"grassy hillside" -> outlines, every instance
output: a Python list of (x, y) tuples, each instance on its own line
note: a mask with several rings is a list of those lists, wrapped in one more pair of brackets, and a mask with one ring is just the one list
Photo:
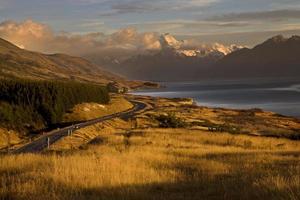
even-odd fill
[(133, 107), (133, 105), (123, 97), (121, 96), (115, 95), (111, 95), (110, 101), (108, 104), (102, 105), (104, 104), (94, 103), (84, 103), (76, 105), (63, 116), (63, 121), (65, 122), (80, 121), (89, 120), (97, 118), (115, 113), (124, 111), (129, 109)]
[(143, 82), (133, 81), (128, 81), (122, 77), (103, 70), (100, 66), (94, 64), (84, 59), (63, 54), (56, 54), (48, 55), (36, 52), (33, 52), (21, 49), (9, 42), (0, 38), (0, 78), (18, 78), (40, 80), (47, 80), (51, 79), (58, 80), (74, 80), (84, 82), (89, 82), (105, 84), (112, 81), (115, 81), (129, 87), (137, 87), (143, 85)]

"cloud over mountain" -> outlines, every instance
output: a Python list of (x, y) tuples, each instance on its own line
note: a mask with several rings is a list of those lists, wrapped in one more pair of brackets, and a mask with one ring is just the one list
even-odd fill
[(97, 53), (101, 55), (117, 53), (121, 51), (126, 54), (135, 52), (136, 51), (142, 51), (160, 48), (159, 37), (157, 33), (138, 33), (134, 28), (128, 28), (120, 30), (112, 34), (108, 35), (99, 32), (80, 35), (62, 32), (62, 33), (54, 33), (51, 28), (43, 24), (29, 20), (20, 23), (12, 21), (6, 21), (0, 24), (0, 37), (12, 42), (20, 47), (35, 51), (39, 51), (47, 53), (67, 53), (80, 56), (87, 54), (93, 54)]
[[(214, 44), (210, 45), (204, 44), (197, 40), (185, 40), (179, 41), (170, 35), (165, 35), (163, 38), (169, 41), (162, 40), (161, 34), (154, 32), (148, 32), (140, 33), (134, 28), (127, 28), (121, 29), (111, 34), (106, 34), (99, 32), (84, 34), (73, 34), (65, 32), (55, 33), (49, 26), (30, 20), (21, 22), (7, 21), (0, 23), (0, 37), (13, 43), (20, 47), (25, 49), (47, 53), (65, 53), (77, 56), (84, 56), (89, 58), (100, 57), (111, 57), (120, 59), (134, 55), (146, 53), (150, 51), (159, 51), (167, 45), (176, 46), (176, 49), (181, 50), (187, 50), (211, 48), (216, 45), (220, 48), (226, 49), (226, 47), (219, 44)], [(228, 50), (221, 51), (226, 54)]]

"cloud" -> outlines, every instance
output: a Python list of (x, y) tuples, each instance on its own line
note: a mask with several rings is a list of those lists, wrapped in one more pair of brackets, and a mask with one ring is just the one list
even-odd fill
[(172, 27), (176, 27), (185, 28), (198, 26), (223, 27), (240, 27), (249, 25), (254, 24), (249, 22), (244, 21), (240, 21), (236, 22), (235, 21), (229, 22), (219, 21), (215, 21), (189, 20), (170, 20), (168, 21), (157, 21), (141, 23), (129, 23), (126, 25), (135, 26), (148, 26), (154, 28)]
[(129, 23), (126, 25), (135, 27), (140, 30), (150, 31), (165, 32), (170, 32), (170, 33), (182, 35), (183, 34), (199, 34), (197, 35), (203, 34), (221, 32), (225, 33), (226, 32), (234, 30), (245, 30), (245, 28), (249, 28), (255, 26), (257, 22), (237, 21), (228, 22), (224, 21), (218, 21), (186, 20), (171, 20), (167, 21), (157, 21), (141, 23)]
[(39, 49), (43, 47), (44, 46), (43, 42), (50, 40), (54, 37), (52, 32), (51, 31), (47, 26), (42, 24), (36, 23), (30, 20), (28, 20), (21, 23), (17, 23), (13, 21), (6, 21), (1, 23), (0, 26), (0, 37), (8, 40), (19, 46), (25, 47), (27, 46), (31, 48), (32, 49)]
[[(73, 34), (65, 32), (55, 33), (49, 26), (30, 20), (22, 22), (8, 21), (0, 23), (0, 37), (5, 39), (13, 43), (22, 48), (35, 51), (47, 53), (64, 53), (72, 55), (86, 57), (102, 64), (106, 59), (111, 60), (115, 59), (122, 60), (131, 56), (161, 50), (163, 45), (160, 34), (156, 32), (145, 32), (141, 33), (132, 27), (121, 29), (111, 34), (106, 34), (99, 32), (84, 34)], [(223, 45), (214, 46), (205, 44), (199, 40), (192, 40), (186, 39), (179, 43), (178, 50), (200, 49), (225, 48)], [(172, 37), (174, 42), (178, 41), (170, 35), (169, 34), (169, 41)], [(194, 26), (196, 22), (190, 22), (190, 26)]]
[(262, 21), (269, 20), (277, 20), (296, 19), (300, 19), (300, 10), (273, 10), (271, 11), (249, 12), (239, 13), (233, 13), (216, 16), (210, 18), (207, 20), (214, 21), (233, 21), (250, 20), (248, 21), (257, 20), (264, 20)]
[(297, 0), (284, 0), (286, 1), (273, 2), (271, 3), (271, 7), (273, 10), (292, 9), (290, 10), (296, 9), (300, 9), (300, 2)]
[(220, 0), (184, 0), (186, 1), (178, 0), (154, 0), (150, 1), (146, 0), (125, 0), (119, 1), (118, 0), (108, 5), (110, 9), (111, 10), (100, 13), (100, 15), (112, 15), (117, 14), (138, 13), (154, 12), (159, 11), (180, 11), (190, 9), (197, 9), (208, 6), (219, 1)]
[[(263, 41), (267, 38), (275, 35), (281, 33), (289, 35), (295, 34), (299, 34), (300, 27), (298, 23), (290, 23), (280, 29), (261, 32), (260, 30), (247, 32), (247, 23), (235, 22), (230, 23), (226, 22), (204, 21), (192, 21), (184, 20), (157, 22), (142, 24), (131, 24), (129, 28), (124, 28), (110, 34), (106, 34), (101, 32), (96, 32), (85, 34), (74, 34), (66, 32), (55, 33), (49, 26), (30, 20), (21, 22), (7, 21), (0, 23), (0, 37), (9, 41), (20, 47), (30, 50), (47, 53), (63, 53), (90, 58), (97, 61), (103, 59), (110, 58), (125, 59), (130, 56), (153, 51), (157, 51), (161, 49), (161, 42), (160, 38), (161, 34), (153, 31), (153, 29), (162, 30), (168, 32), (177, 28), (190, 30), (185, 34), (177, 34), (179, 40), (184, 40), (180, 48), (184, 50), (187, 49), (201, 49), (209, 47), (217, 42), (229, 45), (233, 44), (252, 45)], [(218, 29), (222, 30), (226, 27), (237, 27), (239, 32), (234, 31), (225, 33), (225, 32), (214, 31)], [(145, 32), (138, 32), (137, 27), (142, 26), (148, 26), (149, 31)], [(210, 29), (213, 25), (216, 29)], [(169, 27), (165, 29), (161, 29), (161, 27)], [(100, 21), (98, 25), (103, 25)], [(97, 25), (96, 21), (93, 22)]]
[(77, 5), (89, 5), (100, 4), (107, 3), (110, 1), (108, 0), (65, 0), (69, 3), (71, 3)]
[(85, 27), (93, 28), (95, 27), (104, 26), (105, 24), (106, 23), (96, 20), (87, 20), (85, 21), (78, 26)]
[(226, 45), (237, 44), (244, 46), (252, 47), (258, 44), (263, 42), (267, 39), (280, 34), (285, 36), (286, 37), (290, 37), (294, 35), (300, 35), (300, 27), (297, 29), (294, 27), (291, 29), (272, 30), (270, 31), (245, 31), (242, 32), (224, 33), (207, 34), (197, 35), (198, 34), (190, 35), (178, 35), (177, 37), (182, 39), (185, 38), (189, 38), (189, 40), (191, 40), (195, 39), (195, 41), (199, 41), (200, 40), (205, 41), (208, 43), (212, 43), (216, 42), (221, 43)]
[(50, 53), (65, 53), (78, 56), (82, 56), (92, 54), (100, 56), (123, 55), (130, 55), (136, 52), (141, 52), (160, 48), (159, 35), (153, 32), (139, 33), (135, 28), (125, 28), (109, 35), (99, 32), (80, 35), (68, 33), (54, 33), (51, 28), (46, 25), (29, 20), (20, 23), (12, 21), (6, 21), (0, 24), (0, 37), (13, 43), (20, 47), (35, 51)]
[(5, 8), (10, 5), (10, 4), (9, 0), (1, 0), (0, 3), (0, 10)]

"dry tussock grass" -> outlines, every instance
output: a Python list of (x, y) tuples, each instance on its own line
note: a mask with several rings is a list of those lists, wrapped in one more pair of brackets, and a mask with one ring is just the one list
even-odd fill
[(264, 111), (259, 109), (241, 110), (217, 108), (213, 108), (184, 104), (185, 100), (176, 100), (164, 98), (143, 97), (139, 96), (135, 99), (140, 99), (153, 105), (153, 109), (143, 114), (144, 116), (140, 116), (142, 125), (145, 125), (149, 127), (153, 127), (153, 122), (145, 117), (146, 116), (156, 116), (161, 114), (174, 113), (183, 120), (191, 124), (195, 128), (206, 130), (210, 127), (221, 126), (226, 129), (236, 130), (235, 132), (241, 134), (258, 135), (276, 137), (283, 137), (291, 139), (300, 139), (300, 120), (295, 118), (282, 116), (272, 112)]
[(18, 199), (296, 199), (300, 199), (300, 146), (299, 142), (282, 139), (252, 137), (222, 133), (211, 133), (203, 131), (176, 129), (147, 129), (130, 131), (118, 130), (108, 133), (101, 133), (97, 135), (99, 143), (95, 142), (88, 145), (86, 150), (75, 150), (63, 153), (47, 153), (40, 155), (10, 155), (2, 156), (0, 162), (1, 184), (0, 195), (3, 199), (7, 198)]
[(10, 131), (6, 129), (0, 128), (0, 149), (2, 149), (7, 147), (13, 145), (19, 144), (22, 140), (19, 136), (19, 134), (12, 130), (10, 130)]

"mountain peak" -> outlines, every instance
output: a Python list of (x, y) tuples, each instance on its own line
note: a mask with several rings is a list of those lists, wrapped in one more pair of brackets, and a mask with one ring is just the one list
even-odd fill
[(168, 33), (161, 35), (160, 40), (161, 45), (162, 49), (179, 49), (181, 47), (182, 43), (182, 42), (177, 40), (175, 37)]
[(275, 36), (266, 41), (266, 43), (281, 43), (286, 41), (287, 39), (282, 35), (279, 35)]
[(289, 37), (289, 41), (300, 41), (300, 36), (294, 35), (290, 38)]
[(221, 60), (217, 64), (220, 69), (225, 69), (223, 73), (231, 76), (240, 77), (292, 77), (299, 77), (299, 65), (300, 61), (299, 57), (300, 47), (300, 36), (294, 36), (290, 38), (286, 38), (281, 35), (278, 35), (267, 40), (263, 43), (258, 45), (251, 49), (244, 49), (225, 57)]
[(297, 44), (295, 43), (300, 42), (300, 36), (297, 36), (295, 35), (289, 38), (285, 38), (283, 35), (279, 35), (275, 36), (267, 40), (261, 44), (256, 46), (255, 48), (268, 48), (278, 46), (285, 44), (294, 44), (292, 43)]

